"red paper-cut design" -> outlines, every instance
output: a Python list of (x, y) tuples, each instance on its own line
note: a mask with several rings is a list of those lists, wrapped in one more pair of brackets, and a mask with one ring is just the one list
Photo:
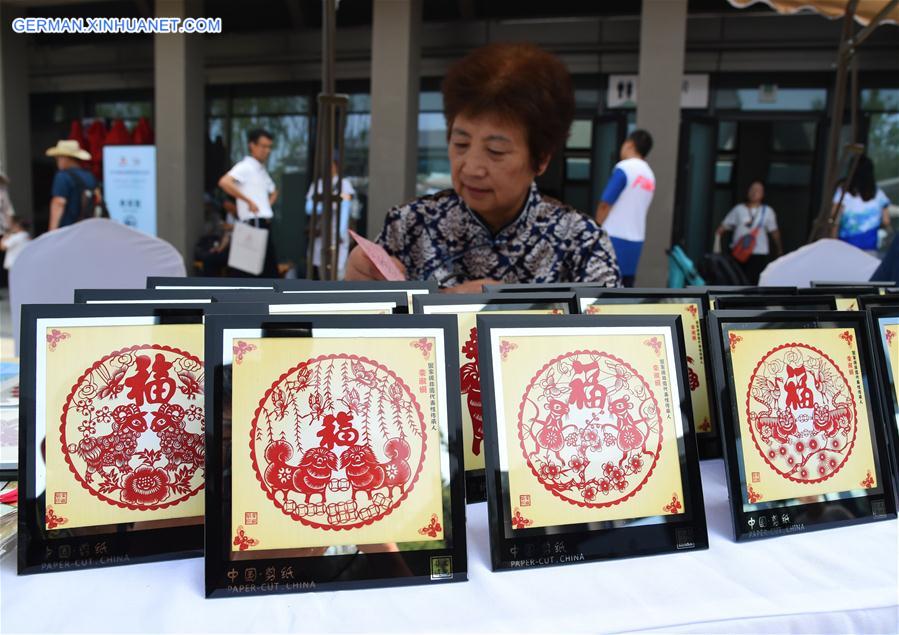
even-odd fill
[(54, 529), (58, 527), (67, 523), (68, 519), (63, 517), (57, 516), (52, 507), (48, 507), (46, 513), (46, 525), (48, 529)]
[(461, 393), (467, 395), (467, 405), (472, 423), (472, 452), (475, 456), (480, 455), (482, 442), (484, 437), (483, 426), (483, 417), (478, 359), (478, 337), (476, 328), (471, 328), (469, 338), (462, 348), (462, 353), (466, 359), (472, 360), (460, 366)]
[(746, 395), (746, 412), (753, 441), (763, 459), (776, 474), (798, 483), (817, 483), (830, 478), (842, 468), (852, 452), (857, 431), (857, 415), (855, 398), (843, 373), (834, 361), (822, 351), (806, 344), (787, 343), (770, 350), (761, 357), (751, 376)]
[(736, 350), (736, 345), (744, 339), (740, 336), (730, 331), (729, 336), (729, 345), (732, 352)]
[(564, 314), (564, 311), (563, 310), (559, 308), (554, 308), (556, 309), (552, 309), (550, 313), (554, 315), (559, 315)]
[(523, 529), (531, 525), (533, 521), (523, 516), (518, 508), (514, 508), (513, 518), (512, 516), (511, 523), (514, 530)]
[(892, 346), (893, 340), (895, 336), (895, 332), (889, 329), (885, 329), (885, 336), (888, 346)]
[(860, 483), (862, 487), (868, 489), (873, 488), (875, 482), (870, 470), (868, 470), (867, 473), (866, 478)]
[(578, 350), (558, 356), (544, 365), (527, 386), (518, 410), (518, 434), (523, 455), (533, 474), (545, 489), (566, 502), (583, 507), (605, 507), (617, 504), (634, 496), (647, 482), (659, 458), (662, 441), (662, 419), (658, 402), (647, 381), (627, 362), (610, 354), (594, 350)]
[(518, 348), (518, 345), (509, 341), (501, 339), (499, 349), (501, 356), (502, 361), (507, 361), (508, 355), (514, 350)]
[(242, 362), (245, 355), (257, 349), (256, 345), (240, 340), (232, 348), (234, 363), (239, 365)]
[(840, 334), (840, 338), (843, 340), (851, 347), (854, 340), (854, 337), (850, 331), (847, 330)]
[(704, 417), (704, 418), (697, 428), (698, 432), (706, 433), (711, 432), (711, 425), (710, 421), (708, 417)]
[(243, 526), (238, 526), (236, 535), (233, 540), (233, 545), (238, 547), (239, 551), (244, 551), (254, 546), (260, 544), (258, 540), (247, 535)]
[(760, 501), (762, 497), (762, 495), (758, 493), (753, 489), (751, 485), (747, 486), (748, 498), (750, 504), (754, 504)]
[(661, 354), (663, 343), (658, 337), (653, 337), (646, 340), (645, 339), (643, 343), (651, 348), (657, 356)]
[(674, 514), (680, 513), (682, 506), (681, 502), (679, 501), (677, 493), (674, 493), (671, 502), (667, 504), (663, 508), (663, 510), (669, 513)]
[(410, 346), (418, 349), (421, 351), (424, 358), (427, 359), (429, 356), (433, 347), (433, 343), (427, 338), (423, 337), (410, 343)]
[(688, 365), (688, 381), (689, 387), (691, 392), (695, 392), (699, 388), (700, 384), (699, 376), (694, 369), (694, 360), (691, 356), (687, 356), (686, 360)]
[(438, 519), (437, 514), (432, 514), (428, 525), (418, 530), (418, 533), (422, 535), (426, 535), (432, 538), (436, 538), (442, 530), (442, 527)]
[(51, 351), (55, 351), (60, 342), (71, 337), (69, 333), (53, 328), (55, 329), (50, 329), (46, 336), (48, 346)]
[(698, 317), (698, 308), (697, 306), (693, 304), (689, 304), (686, 308), (687, 311), (691, 314), (694, 319)]
[(94, 497), (115, 506), (138, 511), (161, 509), (180, 504), (198, 493), (204, 487), (204, 447), (205, 413), (202, 403), (204, 362), (188, 352), (159, 344), (143, 344), (115, 351), (96, 362), (81, 375), (70, 391), (61, 415), (60, 436), (61, 448), (70, 470), (83, 487)]
[(597, 314), (601, 312), (601, 306), (599, 305), (588, 305), (585, 310), (584, 312), (587, 314)]
[(264, 394), (255, 413), (250, 429), (250, 456), (258, 481), (269, 499), (286, 515), (308, 526), (333, 530), (358, 528), (379, 521), (399, 507), (413, 489), (425, 464), (427, 430), (423, 413), (410, 388), (394, 371), (374, 360), (350, 354), (328, 354), (304, 361), (282, 374)]

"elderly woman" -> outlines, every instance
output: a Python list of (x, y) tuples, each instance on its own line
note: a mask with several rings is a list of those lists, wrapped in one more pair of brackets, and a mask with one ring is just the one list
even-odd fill
[[(533, 180), (545, 171), (554, 153), (563, 148), (574, 114), (573, 89), (569, 73), (559, 59), (531, 44), (494, 44), (476, 50), (451, 68), (442, 84), (453, 188), (391, 209), (377, 240), (412, 280), (436, 279), (441, 286), (457, 292), (479, 292), (485, 282), (552, 282), (589, 281), (601, 286), (618, 286), (621, 278), (609, 237), (591, 218), (540, 193)], [(358, 247), (349, 256), (346, 280), (381, 279), (381, 275)]]

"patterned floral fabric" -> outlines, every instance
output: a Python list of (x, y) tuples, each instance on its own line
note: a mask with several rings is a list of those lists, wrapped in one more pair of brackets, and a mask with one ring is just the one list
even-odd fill
[(620, 286), (620, 273), (608, 234), (591, 219), (554, 199), (543, 196), (533, 183), (525, 207), (517, 218), (494, 235), (485, 222), (469, 208), (454, 190), (446, 190), (391, 209), (376, 241), (406, 266), (409, 279), (420, 280), (436, 279), (441, 287), (450, 287), (469, 280), (491, 278), (511, 283), (571, 282), (575, 281), (596, 282), (599, 286)]

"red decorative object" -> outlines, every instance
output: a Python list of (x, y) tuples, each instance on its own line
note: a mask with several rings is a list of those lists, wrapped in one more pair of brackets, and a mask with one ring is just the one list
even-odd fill
[(700, 384), (699, 376), (696, 372), (693, 367), (695, 362), (691, 356), (687, 356), (688, 372), (688, 381), (689, 387), (691, 392), (695, 392), (699, 388)]
[(601, 312), (601, 307), (598, 305), (588, 305), (585, 310), (584, 312), (587, 314), (597, 314)]
[(437, 514), (432, 514), (428, 525), (418, 530), (418, 533), (422, 535), (426, 535), (432, 538), (436, 538), (442, 530), (442, 527), (438, 520)]
[(868, 470), (867, 473), (866, 478), (860, 483), (863, 488), (869, 489), (874, 487), (875, 482), (870, 470)]
[(238, 530), (236, 535), (233, 540), (233, 545), (238, 547), (241, 552), (259, 544), (258, 540), (247, 535), (243, 526), (238, 526)]
[(427, 359), (431, 352), (433, 347), (433, 343), (427, 338), (424, 337), (409, 343), (411, 346), (420, 350), (424, 358)]
[(695, 320), (698, 316), (698, 308), (697, 306), (693, 304), (689, 304), (686, 308), (687, 310), (693, 317)]
[(112, 124), (104, 140), (104, 145), (132, 145), (132, 139), (130, 134), (125, 126), (124, 122), (120, 119), (115, 119)]
[(806, 344), (787, 343), (770, 350), (761, 356), (750, 378), (745, 405), (752, 439), (763, 460), (780, 476), (798, 483), (817, 483), (830, 478), (840, 470), (851, 454), (856, 436), (857, 422), (856, 402), (848, 381), (836, 363), (822, 351)]
[(514, 512), (511, 521), (513, 528), (517, 530), (525, 528), (533, 524), (533, 521), (523, 516), (518, 508), (514, 508)]
[(86, 135), (87, 139), (87, 149), (91, 155), (91, 159), (89, 163), (90, 169), (94, 175), (98, 180), (102, 180), (102, 161), (103, 149), (107, 132), (104, 122), (99, 119), (95, 119), (88, 128)]
[(663, 343), (658, 337), (653, 337), (646, 340), (645, 339), (643, 343), (651, 348), (657, 356), (661, 354)]
[(483, 426), (483, 417), (478, 360), (478, 340), (476, 328), (471, 328), (469, 338), (462, 348), (462, 354), (470, 361), (462, 365), (460, 369), (461, 393), (467, 395), (467, 405), (472, 423), (472, 452), (475, 456), (480, 455), (482, 442), (484, 437)]
[(502, 361), (507, 361), (508, 355), (514, 350), (518, 348), (517, 344), (510, 342), (506, 340), (501, 340), (500, 344), (499, 349), (501, 356)]
[(700, 432), (705, 433), (711, 432), (711, 424), (709, 419), (706, 416), (696, 429)]
[(762, 496), (753, 489), (751, 485), (746, 487), (748, 487), (748, 499), (750, 504), (755, 504), (761, 500)]
[(676, 493), (674, 493), (671, 502), (664, 506), (663, 510), (669, 513), (674, 514), (680, 513), (682, 506), (681, 502), (680, 502)]
[(851, 347), (853, 343), (854, 339), (853, 334), (847, 330), (840, 334), (840, 338), (843, 340)]
[(885, 329), (885, 336), (888, 346), (892, 346), (893, 341), (895, 336), (895, 332), (889, 329)]
[(82, 374), (69, 393), (61, 415), (60, 443), (70, 470), (85, 489), (95, 498), (118, 507), (141, 511), (172, 507), (196, 495), (204, 487), (205, 459), (204, 435), (205, 415), (202, 404), (203, 362), (191, 354), (168, 346), (146, 344), (115, 351), (96, 362)]
[(377, 361), (349, 354), (331, 354), (304, 361), (281, 375), (270, 387), (260, 401), (251, 425), (250, 438), (250, 458), (259, 483), (275, 506), (292, 519), (312, 527), (335, 530), (356, 528), (377, 522), (399, 507), (413, 489), (425, 465), (427, 429), (421, 408), (407, 384), (391, 370)]
[(737, 343), (743, 341), (742, 336), (737, 335), (731, 331), (729, 334), (729, 345), (732, 352), (735, 351)]
[(48, 529), (54, 529), (58, 527), (67, 523), (68, 519), (63, 517), (57, 516), (52, 507), (48, 507), (46, 513), (46, 517), (45, 521)]
[(522, 453), (533, 474), (544, 488), (562, 500), (581, 507), (605, 507), (617, 504), (634, 496), (649, 479), (660, 456), (663, 430), (659, 404), (648, 382), (627, 362), (610, 354), (595, 350), (578, 350), (561, 355), (546, 363), (530, 381), (521, 400), (518, 412), (518, 434)]
[(154, 145), (154, 133), (146, 117), (141, 117), (138, 121), (132, 133), (132, 142), (136, 145)]
[(53, 328), (55, 329), (50, 329), (46, 336), (48, 346), (51, 351), (55, 351), (60, 342), (70, 337), (69, 333)]
[(257, 349), (255, 345), (241, 340), (232, 346), (233, 359), (234, 363), (239, 365), (242, 362), (245, 355)]
[(78, 120), (71, 120), (70, 129), (68, 139), (77, 141), (82, 149), (88, 149), (88, 144), (81, 122)]

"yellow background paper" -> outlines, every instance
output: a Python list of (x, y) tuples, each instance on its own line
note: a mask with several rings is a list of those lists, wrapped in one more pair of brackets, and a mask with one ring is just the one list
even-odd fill
[[(709, 388), (706, 383), (706, 365), (704, 348), (702, 343), (698, 304), (692, 303), (654, 303), (616, 304), (595, 304), (588, 306), (585, 312), (593, 314), (626, 315), (677, 315), (681, 316), (684, 333), (685, 354), (694, 360), (693, 369), (698, 377), (699, 383), (698, 388), (691, 392), (691, 398), (694, 424), (697, 434), (707, 434), (712, 432), (710, 400), (708, 392)], [(695, 316), (689, 311), (690, 307), (694, 307), (697, 311)]]
[[(203, 360), (203, 326), (199, 324), (181, 325), (100, 326), (78, 327), (53, 327), (68, 333), (69, 337), (58, 342), (53, 350), (48, 347), (46, 359), (46, 466), (47, 506), (52, 507), (56, 515), (68, 519), (61, 529), (146, 521), (204, 516), (204, 489), (183, 502), (164, 509), (140, 511), (122, 508), (94, 497), (72, 474), (62, 452), (60, 436), (61, 414), (69, 393), (81, 375), (97, 361), (117, 350), (140, 344), (158, 344), (180, 349)], [(58, 492), (66, 494), (67, 503), (62, 504), (56, 502)], [(38, 339), (46, 342), (46, 332), (38, 333)], [(204, 400), (201, 393), (198, 397), (201, 408)], [(96, 474), (92, 483), (98, 484), (100, 479)], [(97, 434), (109, 433), (98, 428)]]
[[(420, 393), (418, 387), (419, 371), (435, 363), (435, 374), (443, 371), (436, 367), (436, 339), (428, 338), (432, 348), (426, 358), (420, 349), (411, 346), (419, 337), (389, 338), (239, 338), (257, 348), (244, 354), (242, 361), (233, 364), (232, 431), (232, 536), (241, 525), (249, 538), (259, 541), (248, 550), (262, 550), (369, 544), (433, 541), (443, 540), (442, 530), (435, 538), (420, 534), (419, 530), (429, 524), (432, 514), (436, 514), (439, 524), (444, 525), (441, 470), (441, 436), (437, 421), (430, 418), (430, 404), (437, 405), (437, 392)], [(253, 469), (250, 454), (251, 426), (255, 411), (266, 392), (280, 376), (301, 362), (321, 355), (345, 353), (366, 357), (387, 367), (406, 383), (424, 414), (427, 447), (422, 470), (409, 495), (385, 517), (361, 528), (333, 530), (311, 527), (291, 518), (271, 501)], [(258, 525), (246, 525), (246, 512), (258, 514)], [(364, 493), (359, 493), (356, 498), (360, 503), (366, 499)], [(318, 502), (320, 497), (314, 496), (312, 502)]]
[[(653, 385), (653, 365), (657, 364), (667, 372), (669, 382), (674, 380), (674, 370), (668, 366), (664, 346), (659, 356), (644, 342), (649, 336), (664, 340), (665, 335), (619, 334), (587, 336), (501, 336), (499, 342), (507, 341), (517, 345), (500, 364), (501, 376), (494, 378), (498, 396), (502, 395), (505, 419), (497, 424), (504, 426), (506, 438), (505, 451), (508, 457), (510, 518), (516, 509), (536, 527), (550, 526), (666, 515), (671, 513), (663, 509), (676, 496), (683, 506), (683, 496), (676, 427), (674, 416), (676, 405), (670, 402), (675, 392), (669, 392), (670, 416), (666, 412), (662, 387)], [(652, 473), (641, 489), (623, 503), (605, 507), (580, 507), (551, 493), (534, 475), (523, 454), (518, 435), (519, 406), (529, 383), (545, 364), (560, 355), (574, 350), (594, 350), (615, 356), (625, 361), (645, 378), (659, 404), (663, 432), (659, 458)], [(500, 350), (492, 342), (493, 356), (501, 360)], [(522, 496), (530, 497), (530, 506), (521, 506)]]
[[(863, 489), (862, 483), (869, 471), (876, 487), (872, 444), (865, 396), (857, 391), (856, 376), (849, 367), (847, 356), (854, 352), (858, 357), (858, 350), (854, 338), (851, 345), (839, 337), (846, 329), (755, 329), (751, 330), (730, 330), (732, 334), (743, 339), (736, 343), (732, 358), (732, 371), (736, 388), (742, 451), (747, 484), (759, 496), (758, 501), (780, 500)], [(781, 345), (794, 342), (812, 346), (824, 352), (842, 372), (854, 397), (857, 417), (855, 442), (850, 455), (839, 471), (829, 478), (817, 483), (799, 483), (788, 479), (773, 469), (761, 455), (753, 439), (746, 413), (746, 395), (752, 373), (760, 360), (768, 351)], [(749, 494), (744, 492), (744, 500)]]

